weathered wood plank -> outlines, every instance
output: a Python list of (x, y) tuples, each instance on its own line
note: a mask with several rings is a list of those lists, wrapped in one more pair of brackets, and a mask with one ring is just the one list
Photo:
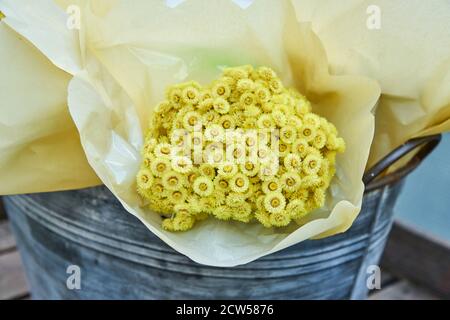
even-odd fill
[(370, 296), (368, 300), (435, 300), (439, 299), (438, 297), (429, 291), (421, 287), (419, 287), (405, 280), (402, 280), (384, 288), (383, 288)]
[(20, 298), (28, 295), (29, 290), (27, 284), (22, 266), (21, 260), (18, 251), (12, 252), (0, 255), (0, 300), (4, 300)]
[(0, 196), (0, 221), (4, 220), (6, 219), (6, 215), (3, 205), (2, 199)]
[(4, 222), (0, 222), (0, 254), (6, 251), (14, 250), (15, 246), (15, 241), (11, 232), (9, 225), (6, 221), (2, 221)]
[(384, 253), (381, 264), (383, 268), (387, 268), (395, 275), (401, 278), (409, 279), (418, 284), (426, 288), (431, 290), (444, 298), (450, 298), (450, 244), (427, 234), (403, 223), (396, 222), (393, 228)]

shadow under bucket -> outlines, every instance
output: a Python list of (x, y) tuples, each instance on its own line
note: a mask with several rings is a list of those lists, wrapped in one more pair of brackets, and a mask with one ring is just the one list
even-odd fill
[[(441, 137), (437, 135), (412, 140), (393, 151), (365, 175), (366, 192), (364, 196), (361, 212), (348, 232), (321, 240), (308, 240), (245, 265), (232, 268), (220, 268), (201, 265), (176, 252), (151, 233), (138, 219), (127, 213), (107, 188), (101, 187), (72, 191), (10, 196), (4, 198), (5, 205), (25, 268), (33, 299), (366, 299), (368, 292), (367, 280), (373, 271), (369, 266), (378, 264), (393, 221), (393, 207), (403, 185), (404, 178), (434, 149)], [(404, 168), (375, 180), (386, 168), (409, 152), (423, 146)], [(67, 268), (72, 265), (79, 266), (81, 273), (81, 290), (70, 290), (67, 285)]]

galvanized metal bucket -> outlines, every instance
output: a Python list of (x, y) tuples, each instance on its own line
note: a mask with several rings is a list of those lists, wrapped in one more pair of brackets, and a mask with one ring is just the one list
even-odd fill
[[(132, 215), (126, 213), (120, 204), (106, 188), (102, 187), (73, 191), (13, 196), (5, 197), (4, 201), (24, 264), (32, 295), (36, 299), (365, 299), (368, 293), (367, 282), (369, 266), (378, 264), (393, 220), (393, 206), (402, 188), (404, 179), (435, 147), (441, 138), (437, 136), (413, 139), (390, 154), (364, 176), (366, 188), (361, 212), (351, 229), (342, 234), (320, 240), (309, 240), (243, 266), (232, 268), (219, 268), (200, 265), (177, 253), (152, 234)], [(388, 166), (419, 146), (422, 147), (407, 165), (395, 172), (376, 179)], [(72, 265), (79, 266), (81, 273), (81, 289), (77, 290), (67, 286), (67, 268)]]

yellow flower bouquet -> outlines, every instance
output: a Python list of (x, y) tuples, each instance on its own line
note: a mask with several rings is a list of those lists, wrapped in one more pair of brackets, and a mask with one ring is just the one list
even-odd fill
[(307, 99), (294, 90), (285, 89), (273, 70), (267, 67), (243, 66), (225, 69), (222, 76), (206, 88), (193, 81), (173, 86), (167, 90), (166, 99), (157, 106), (151, 119), (143, 149), (143, 161), (137, 176), (137, 189), (150, 209), (170, 216), (163, 221), (163, 228), (170, 231), (185, 231), (191, 229), (196, 221), (200, 221), (212, 216), (221, 220), (234, 220), (247, 223), (255, 219), (266, 227), (285, 227), (293, 220), (298, 220), (325, 204), (327, 189), (335, 172), (336, 153), (345, 151), (344, 139), (338, 137), (336, 127), (325, 119), (311, 112), (311, 105)]
[[(291, 1), (257, 1), (245, 10), (228, 0), (208, 1), (190, 0), (170, 9), (163, 1), (125, 0), (106, 1), (66, 0), (45, 1), (3, 0), (0, 9), (6, 16), (0, 24), (0, 37), (8, 46), (0, 47), (0, 57), (12, 60), (3, 67), (11, 77), (2, 79), (0, 142), (0, 194), (76, 189), (101, 184), (106, 185), (129, 213), (134, 215), (153, 233), (174, 249), (199, 263), (216, 266), (240, 265), (306, 240), (331, 236), (348, 230), (360, 211), (364, 189), (362, 180), (375, 130), (374, 112), (380, 101), (379, 79), (374, 80), (370, 68), (343, 67), (330, 29), (317, 30), (328, 42), (322, 43), (310, 23), (300, 22), (296, 15), (310, 19), (314, 10), (305, 10), (295, 1), (297, 14)], [(385, 139), (389, 114), (377, 114), (378, 143)], [(432, 121), (422, 119), (410, 132), (419, 132), (444, 121), (443, 113)], [(385, 101), (396, 97), (386, 93), (380, 103), (385, 110), (393, 106)], [(71, 4), (77, 8), (69, 23), (66, 10)], [(38, 70), (24, 79), (17, 70)], [(24, 90), (30, 94), (5, 94)], [(35, 83), (47, 83), (37, 90)], [(429, 114), (436, 115), (441, 108), (436, 108)], [(16, 107), (27, 106), (27, 113)], [(364, 58), (363, 48), (357, 50)]]

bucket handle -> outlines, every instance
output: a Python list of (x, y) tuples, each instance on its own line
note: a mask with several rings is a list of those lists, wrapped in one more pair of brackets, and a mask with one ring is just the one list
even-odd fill
[[(366, 191), (370, 191), (379, 188), (397, 181), (411, 172), (434, 150), (441, 140), (441, 134), (433, 135), (411, 139), (391, 152), (377, 163), (363, 175), (363, 181), (366, 187)], [(377, 179), (386, 169), (403, 157), (414, 150), (419, 147), (422, 147), (407, 164), (401, 168), (395, 171)]]

